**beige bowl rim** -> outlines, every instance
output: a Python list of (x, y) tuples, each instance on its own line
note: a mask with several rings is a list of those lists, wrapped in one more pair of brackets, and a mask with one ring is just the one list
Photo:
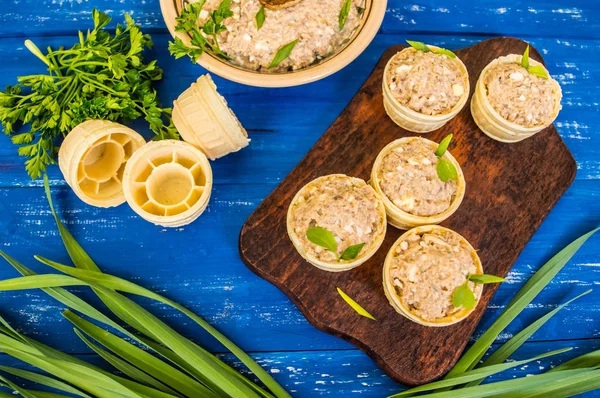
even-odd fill
[[(386, 12), (387, 0), (366, 0), (365, 16), (361, 25), (348, 43), (339, 51), (316, 65), (286, 73), (268, 73), (246, 70), (221, 60), (209, 54), (204, 54), (199, 58), (198, 63), (210, 72), (232, 81), (252, 86), (263, 87), (288, 87), (302, 85), (322, 79), (344, 68), (364, 51), (376, 35), (382, 23)], [(175, 32), (176, 18), (178, 16), (175, 2), (180, 0), (160, 0), (161, 11), (166, 25), (173, 37), (178, 37), (188, 44), (191, 38), (183, 32)]]

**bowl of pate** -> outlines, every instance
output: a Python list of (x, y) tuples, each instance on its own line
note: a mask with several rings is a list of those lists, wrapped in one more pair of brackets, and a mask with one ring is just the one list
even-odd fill
[[(198, 58), (198, 63), (210, 71), (224, 78), (248, 85), (266, 87), (283, 87), (300, 85), (321, 79), (343, 68), (362, 53), (375, 36), (382, 22), (386, 8), (387, 0), (303, 0), (290, 2), (262, 0), (232, 0), (229, 6), (232, 15), (221, 22), (226, 29), (215, 36), (220, 48), (229, 59), (206, 52)], [(178, 16), (193, 0), (160, 0), (163, 17), (172, 35), (189, 45), (192, 39), (190, 33), (176, 29)], [(206, 0), (198, 19), (198, 25), (203, 26), (212, 16), (212, 12), (220, 6), (223, 0)], [(293, 47), (287, 56), (273, 67), (274, 59), (280, 54), (282, 49), (294, 42)], [(205, 35), (207, 40), (216, 40), (210, 35)], [(341, 21), (342, 12), (345, 16), (343, 24)], [(259, 14), (261, 22), (259, 27)]]
[(435, 152), (439, 145), (435, 142), (419, 137), (404, 137), (392, 142), (382, 149), (375, 161), (372, 169), (370, 183), (382, 198), (386, 210), (388, 222), (399, 229), (408, 229), (418, 226), (440, 223), (456, 212), (463, 200), (466, 190), (466, 182), (459, 163), (447, 150), (441, 157), (452, 163), (457, 172), (457, 176), (455, 180), (442, 181), (437, 174), (437, 164), (439, 160)]
[[(398, 313), (415, 322), (425, 326), (439, 327), (452, 325), (466, 318), (476, 307), (482, 293), (482, 285), (468, 281), (469, 275), (483, 274), (482, 264), (475, 250), (463, 236), (451, 230), (437, 225), (418, 227), (408, 231), (398, 238), (389, 251), (384, 264), (383, 273), (383, 285), (386, 296), (392, 306)], [(470, 309), (454, 306), (452, 298), (454, 291), (466, 283), (475, 296), (475, 305)]]
[[(313, 265), (323, 270), (336, 272), (349, 270), (360, 265), (373, 256), (383, 242), (387, 225), (384, 205), (376, 192), (364, 180), (340, 174), (332, 174), (315, 179), (300, 189), (292, 200), (287, 213), (287, 230), (292, 243), (303, 258)], [(335, 240), (335, 252), (312, 242), (308, 236), (308, 230), (318, 228), (329, 231)], [(344, 259), (343, 254), (350, 246), (363, 245), (357, 256), (351, 259)]]
[(385, 110), (389, 117), (399, 126), (409, 131), (420, 133), (425, 133), (433, 131), (441, 127), (459, 113), (467, 102), (470, 90), (468, 72), (461, 60), (452, 53), (445, 54), (436, 52), (444, 49), (434, 46), (427, 46), (427, 52), (410, 47), (404, 49), (393, 56), (386, 65), (383, 78), (383, 97)]
[(551, 77), (546, 68), (539, 62), (529, 58), (529, 65), (541, 67), (546, 73), (547, 79), (528, 72), (521, 64), (523, 56), (515, 54), (511, 54), (496, 59), (486, 66), (479, 77), (471, 103), (471, 112), (478, 127), (488, 136), (498, 141), (505, 142), (517, 142), (530, 137), (552, 124), (561, 109), (562, 92), (559, 83)]

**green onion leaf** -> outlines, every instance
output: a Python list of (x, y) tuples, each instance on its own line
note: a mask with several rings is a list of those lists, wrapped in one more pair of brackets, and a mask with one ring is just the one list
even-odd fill
[(257, 26), (257, 30), (260, 30), (263, 25), (265, 21), (265, 9), (264, 5), (263, 5), (256, 14), (255, 18)]
[(534, 65), (536, 66), (531, 66), (527, 69), (530, 74), (534, 75), (546, 80), (549, 79), (549, 75), (546, 69), (541, 65)]
[(351, 0), (344, 0), (342, 7), (340, 11), (338, 19), (339, 23), (339, 31), (342, 31), (347, 21), (351, 6)]
[(277, 52), (270, 64), (268, 68), (270, 69), (279, 65), (283, 60), (287, 59), (298, 41), (298, 39), (295, 40), (281, 47)]
[(507, 280), (504, 278), (493, 275), (483, 274), (471, 274), (473, 275), (469, 275), (468, 280), (478, 284), (488, 284), (505, 282)]
[(339, 258), (339, 254), (337, 252), (337, 242), (332, 232), (324, 228), (320, 227), (312, 227), (307, 230), (306, 236), (309, 241), (332, 252)]
[(521, 66), (526, 69), (529, 69), (530, 65), (529, 59), (530, 47), (528, 44), (523, 54), (521, 62)]
[(355, 311), (360, 315), (368, 318), (375, 321), (376, 320), (371, 314), (355, 301), (345, 293), (339, 288), (337, 288), (337, 290), (339, 294), (348, 305)]
[(430, 49), (425, 43), (421, 42), (406, 40), (407, 43), (412, 47), (419, 51), (428, 52), (432, 51)]
[(439, 144), (437, 150), (436, 148), (435, 154), (437, 157), (441, 157), (444, 155), (447, 150), (450, 143), (453, 137), (453, 134), (450, 134), (444, 138)]
[(452, 303), (454, 307), (459, 308), (471, 309), (475, 307), (476, 302), (474, 293), (472, 292), (467, 283), (465, 283), (455, 289), (452, 295)]
[(455, 167), (450, 160), (441, 157), (438, 161), (436, 168), (437, 174), (439, 178), (442, 182), (446, 182), (450, 180), (456, 180), (458, 177), (458, 173)]
[(442, 48), (438, 48), (438, 49), (433, 50), (434, 53), (440, 55), (445, 55), (451, 58), (456, 58), (456, 54), (451, 51), (447, 49)]
[(352, 245), (345, 249), (341, 256), (342, 261), (343, 260), (352, 260), (356, 258), (362, 249), (364, 247), (365, 243), (359, 243), (361, 244)]

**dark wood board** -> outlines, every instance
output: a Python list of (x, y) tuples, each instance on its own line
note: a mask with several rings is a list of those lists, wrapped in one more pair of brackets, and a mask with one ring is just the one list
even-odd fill
[[(391, 56), (406, 46), (398, 45), (386, 50), (371, 75), (347, 107), (298, 165), (262, 203), (248, 219), (241, 230), (239, 244), (242, 259), (252, 271), (274, 284), (292, 299), (310, 323), (319, 329), (353, 343), (373, 358), (384, 371), (397, 381), (411, 385), (426, 383), (442, 376), (456, 363), (498, 286), (486, 285), (479, 306), (467, 319), (453, 326), (441, 328), (424, 327), (410, 321), (399, 314), (389, 305), (382, 288), (382, 265), (388, 250), (402, 232), (390, 226), (385, 241), (379, 251), (367, 263), (347, 272), (331, 273), (320, 270), (306, 262), (295, 250), (286, 233), (286, 213), (291, 200), (300, 188), (314, 178), (333, 173), (342, 173), (368, 180), (373, 162), (382, 148), (394, 139), (415, 134), (406, 131), (395, 125), (386, 115), (383, 107), (381, 86), (383, 69)], [(458, 212), (441, 224), (462, 234), (478, 251), (486, 273), (505, 276), (522, 250), (550, 211), (572, 182), (576, 173), (576, 163), (553, 125), (521, 143), (506, 144), (495, 141), (483, 134), (473, 122), (468, 103), (460, 114), (440, 129), (423, 136), (437, 142), (450, 133), (455, 134), (450, 150), (461, 164), (467, 183), (466, 195)], [(511, 53), (522, 54), (527, 43), (513, 38), (494, 38), (456, 52), (469, 70), (472, 91), (482, 69), (493, 59)], [(338, 286), (375, 316), (376, 322), (357, 315), (337, 294)], [(531, 57), (542, 62), (540, 54), (532, 47)]]

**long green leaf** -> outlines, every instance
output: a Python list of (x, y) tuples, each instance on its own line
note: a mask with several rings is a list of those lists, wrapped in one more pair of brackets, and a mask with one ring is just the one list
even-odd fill
[(63, 382), (47, 376), (33, 372), (16, 368), (5, 366), (0, 366), (0, 371), (8, 373), (23, 379), (31, 381), (35, 383), (39, 384), (61, 391), (85, 398), (92, 398), (88, 395)]
[(85, 336), (82, 332), (75, 328), (74, 331), (81, 340), (91, 349), (108, 363), (128, 377), (140, 383), (173, 395), (180, 396), (177, 392), (169, 388), (141, 370), (118, 357), (102, 349), (93, 343), (88, 339)]
[[(127, 293), (142, 296), (160, 302), (180, 311), (191, 319), (204, 329), (228, 349), (245, 365), (278, 397), (289, 397), (289, 395), (270, 375), (247, 354), (224, 335), (202, 318), (198, 316), (186, 308), (167, 298), (133, 283), (118, 277), (104, 273), (70, 267), (55, 262), (36, 255), (36, 259), (60, 271), (86, 282), (92, 283), (96, 283), (106, 288)], [(0, 281), (0, 290), (3, 283)], [(72, 281), (69, 283), (76, 283)]]
[(586, 368), (596, 367), (600, 366), (600, 349), (595, 351), (591, 352), (575, 358), (568, 361), (548, 371), (547, 373), (561, 371), (566, 370)]
[[(506, 394), (503, 398), (537, 398), (560, 397), (569, 397), (577, 395), (600, 388), (600, 370), (596, 370), (584, 371), (566, 378), (551, 378), (544, 383), (522, 388), (510, 394)], [(547, 372), (543, 375), (549, 376), (553, 375)], [(558, 372), (554, 374), (559, 375), (563, 372)]]
[(596, 228), (575, 240), (553, 257), (533, 275), (507, 306), (501, 314), (485, 333), (482, 335), (460, 359), (450, 372), (447, 374), (446, 378), (450, 378), (466, 371), (474, 368), (497, 337), (521, 312), (525, 308), (568, 262), (579, 249), (593, 234), (597, 232), (600, 228)]
[[(499, 348), (488, 358), (480, 365), (476, 367), (480, 368), (501, 363), (507, 359), (519, 348), (540, 328), (550, 319), (562, 309), (574, 301), (590, 293), (592, 290), (590, 289), (561, 305), (552, 311), (546, 314), (531, 324), (513, 337)], [(484, 380), (482, 379), (471, 382), (466, 386), (468, 387), (479, 384)]]
[(38, 396), (33, 393), (28, 391), (29, 390), (24, 389), (13, 383), (8, 379), (2, 376), (0, 376), (0, 380), (4, 382), (7, 386), (20, 394), (25, 398), (38, 398)]
[[(159, 295), (155, 295), (163, 300), (158, 300), (177, 309), (185, 314), (206, 330), (215, 338), (228, 349), (262, 382), (274, 393), (277, 398), (288, 398), (290, 396), (280, 384), (248, 355), (230, 340), (204, 320), (185, 308)], [(53, 205), (48, 180), (46, 176), (44, 182), (46, 195), (53, 215), (60, 232), (61, 237), (70, 257), (77, 268), (81, 269), (85, 269), (102, 273), (100, 269), (91, 258), (63, 225), (55, 210)], [(151, 330), (144, 330), (134, 316), (124, 321), (134, 328), (151, 337), (156, 339)], [(106, 303), (111, 311), (116, 312)], [(133, 285), (138, 288), (139, 286)]]
[(63, 312), (63, 316), (84, 333), (123, 359), (164, 384), (187, 396), (195, 396), (212, 397), (217, 398), (217, 395), (193, 379), (145, 351), (107, 331), (87, 321), (68, 310)]
[(400, 393), (391, 396), (390, 398), (411, 396), (416, 393), (460, 385), (480, 378), (484, 378), (518, 366), (524, 365), (530, 362), (569, 351), (571, 348), (562, 349), (553, 351), (531, 358), (523, 360), (500, 364), (488, 366), (484, 368), (479, 368), (465, 372), (459, 376), (430, 383), (404, 391)]

